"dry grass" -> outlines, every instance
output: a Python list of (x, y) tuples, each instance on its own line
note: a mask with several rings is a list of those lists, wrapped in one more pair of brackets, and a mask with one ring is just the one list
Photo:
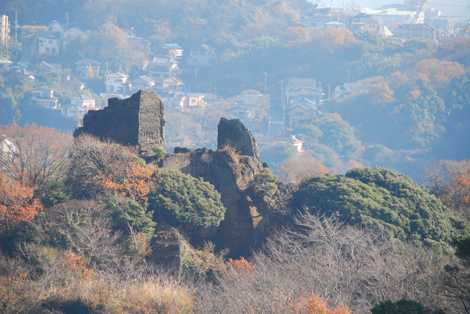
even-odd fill
[(107, 314), (108, 313), (187, 313), (191, 312), (192, 306), (192, 297), (188, 290), (174, 281), (168, 280), (163, 280), (155, 277), (142, 281), (130, 281), (123, 282), (111, 280), (102, 277), (99, 277), (89, 280), (84, 279), (74, 280), (64, 287), (52, 287), (48, 290), (42, 292), (39, 299), (44, 300), (54, 297), (59, 297), (63, 299), (70, 300), (80, 299), (93, 307), (98, 307), (103, 306)]
[(190, 290), (177, 281), (165, 278), (159, 275), (139, 273), (124, 275), (131, 278), (124, 278), (115, 274), (92, 272), (85, 272), (79, 267), (71, 267), (65, 264), (58, 254), (58, 260), (48, 267), (39, 278), (33, 279), (34, 275), (18, 260), (3, 259), (0, 264), (2, 271), (0, 277), (0, 313), (26, 313), (37, 308), (42, 303), (52, 299), (68, 301), (79, 300), (92, 308), (100, 309), (100, 313), (137, 313), (141, 314), (154, 313), (191, 313), (193, 309), (193, 300)]

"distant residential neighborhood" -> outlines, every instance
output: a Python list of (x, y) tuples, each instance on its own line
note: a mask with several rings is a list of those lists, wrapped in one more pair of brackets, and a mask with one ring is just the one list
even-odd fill
[[(365, 93), (377, 82), (372, 79), (354, 79), (353, 75), (342, 84), (333, 86), (320, 81), (313, 76), (293, 74), (283, 77), (280, 84), (273, 88), (270, 80), (269, 73), (265, 72), (265, 86), (247, 86), (235, 95), (223, 95), (211, 87), (199, 88), (197, 82), (203, 80), (207, 69), (216, 69), (224, 57), (218, 49), (203, 41), (190, 44), (169, 41), (156, 43), (135, 35), (132, 28), (121, 30), (112, 25), (104, 26), (104, 32), (110, 36), (116, 36), (127, 49), (141, 53), (147, 57), (133, 61), (132, 68), (120, 63), (119, 55), (112, 59), (89, 55), (73, 59), (69, 58), (70, 51), (88, 31), (53, 20), (46, 24), (24, 24), (14, 16), (3, 14), (1, 18), (1, 46), (0, 75), (5, 78), (6, 85), (15, 83), (24, 93), (22, 100), (32, 113), (27, 121), (41, 123), (41, 115), (51, 114), (65, 121), (60, 127), (69, 130), (81, 125), (84, 115), (90, 110), (96, 110), (105, 106), (109, 97), (125, 98), (139, 90), (153, 90), (161, 97), (166, 106), (166, 111), (180, 123), (167, 125), (167, 143), (169, 147), (199, 145), (214, 142), (209, 139), (220, 116), (239, 118), (253, 131), (261, 143), (281, 142), (291, 146), (294, 151), (301, 152), (310, 144), (298, 131), (299, 126), (321, 117), (328, 112), (326, 107), (329, 103)], [(470, 38), (470, 24), (452, 17), (446, 16), (423, 1), (415, 0), (376, 9), (364, 8), (356, 9), (331, 7), (312, 4), (303, 12), (298, 22), (303, 29), (334, 33), (346, 31), (358, 38), (402, 45), (424, 41), (438, 43), (453, 38)], [(95, 49), (101, 49), (97, 41)]]

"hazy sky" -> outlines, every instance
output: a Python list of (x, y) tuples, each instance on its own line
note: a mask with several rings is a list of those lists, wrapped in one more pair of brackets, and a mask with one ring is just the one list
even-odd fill
[[(431, 6), (439, 9), (443, 11), (445, 15), (456, 16), (460, 16), (470, 18), (470, 0), (428, 0), (428, 7)], [(344, 2), (347, 6), (353, 3), (357, 5), (371, 7), (378, 7), (385, 4), (398, 3), (403, 3), (403, 0), (338, 0), (320, 0), (318, 1), (312, 0), (312, 2), (317, 2), (325, 4), (329, 4), (333, 3), (336, 5), (343, 5)]]

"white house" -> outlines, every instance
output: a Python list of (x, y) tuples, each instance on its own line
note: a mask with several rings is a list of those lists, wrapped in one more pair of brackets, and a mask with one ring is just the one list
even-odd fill
[(163, 49), (168, 56), (173, 60), (179, 60), (183, 57), (184, 53), (184, 51), (182, 47), (178, 44), (174, 43), (168, 43), (163, 46)]
[(303, 153), (304, 151), (304, 141), (303, 141), (299, 139), (295, 136), (292, 136), (291, 139), (290, 144), (295, 148), (298, 153)]
[(60, 110), (61, 105), (59, 101), (59, 98), (55, 95), (55, 91), (51, 89), (45, 88), (41, 89), (38, 89), (31, 91), (31, 97), (32, 103), (36, 105), (44, 108), (56, 110)]
[(80, 124), (84, 116), (87, 112), (91, 110), (95, 110), (99, 109), (94, 98), (83, 95), (82, 96), (76, 97), (70, 99), (70, 103), (64, 112), (66, 116), (72, 118)]
[(363, 13), (361, 13), (351, 18), (350, 25), (351, 30), (355, 33), (365, 33), (369, 34), (383, 38), (388, 38), (393, 36), (393, 34), (387, 26), (381, 24), (371, 16)]
[(205, 94), (197, 93), (190, 93), (183, 95), (180, 99), (179, 104), (179, 108), (180, 106), (181, 110), (197, 108), (203, 108), (207, 106), (207, 103), (205, 98)]
[(125, 95), (128, 93), (129, 89), (129, 77), (127, 74), (121, 73), (117, 72), (119, 73), (113, 73), (106, 75), (105, 82), (105, 89), (107, 94), (110, 94)]
[(37, 36), (37, 52), (38, 56), (43, 57), (58, 56), (62, 49), (63, 40), (64, 36), (64, 30), (58, 22), (54, 21), (47, 27), (47, 30), (40, 32)]

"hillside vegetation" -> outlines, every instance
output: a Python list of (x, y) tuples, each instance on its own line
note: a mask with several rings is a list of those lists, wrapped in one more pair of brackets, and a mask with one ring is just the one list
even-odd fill
[[(13, 137), (19, 146), (33, 134), (48, 133), (50, 142), (19, 154), (26, 163), (43, 167), (23, 169), (14, 163), (0, 172), (1, 277), (0, 304), (4, 313), (55, 311), (61, 313), (210, 313), (218, 312), (337, 313), (367, 313), (397, 306), (416, 306), (425, 310), (441, 309), (447, 313), (459, 313), (458, 300), (466, 302), (468, 243), (465, 227), (468, 222), (447, 198), (457, 183), (440, 187), (442, 201), (407, 177), (385, 169), (363, 169), (350, 171), (345, 175), (326, 175), (310, 178), (295, 186), (285, 186), (267, 170), (255, 177), (246, 192), (258, 210), (248, 255), (235, 259), (228, 258), (223, 239), (227, 210), (221, 200), (221, 194), (209, 183), (181, 172), (146, 163), (129, 148), (83, 136), (71, 144), (69, 138), (53, 131), (35, 126), (23, 129), (13, 126), (23, 136)], [(37, 159), (46, 151), (50, 158), (46, 164)], [(441, 289), (448, 289), (449, 294), (440, 294)], [(37, 180), (39, 173), (46, 175)]]

